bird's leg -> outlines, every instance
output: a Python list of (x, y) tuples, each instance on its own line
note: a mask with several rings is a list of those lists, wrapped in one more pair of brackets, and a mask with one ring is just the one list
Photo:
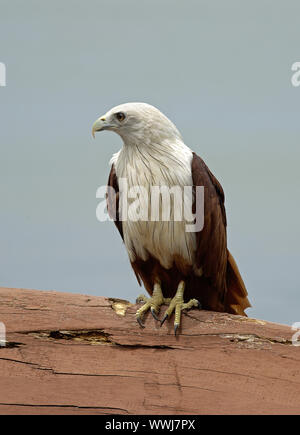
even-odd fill
[(180, 280), (175, 296), (171, 300), (168, 308), (161, 322), (161, 326), (167, 318), (170, 317), (175, 309), (175, 313), (174, 330), (175, 334), (180, 325), (181, 311), (184, 309), (190, 309), (193, 307), (201, 308), (200, 302), (196, 299), (192, 299), (186, 303), (184, 303), (184, 299), (183, 294), (184, 296), (185, 282)]
[(136, 303), (143, 302), (144, 304), (136, 313), (136, 318), (140, 326), (144, 327), (143, 322), (142, 324), (142, 319), (145, 313), (150, 309), (151, 312), (154, 318), (159, 321), (157, 315), (160, 310), (160, 306), (165, 303), (170, 303), (171, 298), (164, 298), (162, 293), (161, 284), (159, 280), (157, 280), (154, 285), (153, 290), (152, 296), (149, 298), (143, 295), (138, 296)]

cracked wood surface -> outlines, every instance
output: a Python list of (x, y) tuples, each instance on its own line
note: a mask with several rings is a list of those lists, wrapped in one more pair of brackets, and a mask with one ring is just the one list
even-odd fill
[(149, 314), (145, 319), (145, 329), (141, 329), (135, 319), (136, 306), (118, 299), (45, 291), (0, 288), (0, 321), (6, 325), (7, 335), (7, 347), (0, 347), (0, 414), (242, 414), (298, 414), (300, 410), (300, 348), (291, 345), (292, 332), (290, 327), (253, 319), (221, 313), (192, 310), (183, 315), (180, 336), (174, 337), (172, 319), (161, 327)]

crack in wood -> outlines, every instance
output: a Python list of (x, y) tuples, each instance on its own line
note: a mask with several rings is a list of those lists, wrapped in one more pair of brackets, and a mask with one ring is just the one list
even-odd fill
[(58, 340), (65, 340), (79, 342), (83, 342), (89, 344), (106, 344), (116, 346), (123, 348), (138, 349), (142, 348), (161, 349), (181, 349), (177, 346), (158, 344), (134, 343), (123, 343), (119, 342), (115, 339), (111, 339), (112, 335), (108, 333), (101, 329), (91, 329), (89, 330), (52, 330), (34, 331), (22, 332), (22, 334), (26, 334), (31, 335), (36, 338), (43, 339), (47, 339), (55, 341)]
[(48, 408), (66, 408), (85, 409), (114, 410), (119, 411), (126, 412), (124, 413), (129, 414), (128, 410), (121, 408), (102, 406), (86, 406), (69, 404), (42, 404), (20, 403), (0, 403), (0, 406), (13, 406), (28, 407), (32, 407), (37, 408), (35, 407)]

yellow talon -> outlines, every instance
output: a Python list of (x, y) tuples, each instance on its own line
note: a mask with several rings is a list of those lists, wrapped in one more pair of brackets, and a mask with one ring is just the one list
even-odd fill
[(143, 295), (139, 295), (136, 302), (144, 302), (144, 304), (141, 308), (137, 310), (136, 314), (136, 318), (141, 327), (144, 327), (142, 320), (145, 313), (150, 309), (151, 313), (155, 319), (159, 321), (157, 315), (160, 310), (160, 306), (165, 303), (169, 303), (171, 299), (169, 298), (164, 298), (162, 293), (161, 286), (159, 280), (154, 284), (152, 297), (149, 298)]
[(175, 296), (171, 300), (168, 308), (165, 313), (165, 314), (161, 322), (161, 326), (167, 318), (170, 317), (175, 309), (174, 331), (175, 335), (180, 325), (181, 313), (182, 309), (191, 309), (192, 307), (196, 307), (200, 308), (200, 304), (198, 300), (192, 299), (188, 302), (184, 304), (184, 299), (183, 294), (184, 296), (185, 282), (180, 280)]

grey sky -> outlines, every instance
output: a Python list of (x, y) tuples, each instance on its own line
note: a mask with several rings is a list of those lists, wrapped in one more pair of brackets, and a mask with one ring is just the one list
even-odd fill
[(246, 283), (253, 308), (247, 311), (250, 316), (288, 323), (300, 321), (299, 268), (299, 117), (300, 89), (291, 85), (291, 64), (300, 60), (299, 39), (300, 2), (296, 1), (215, 1), (133, 0), (121, 1), (71, 0), (44, 2), (29, 0), (0, 0), (0, 60), (7, 66), (7, 87), (0, 87), (0, 188), (1, 210), (0, 218), (1, 274), (0, 286), (57, 290), (120, 297), (133, 301), (140, 291), (119, 236), (112, 223), (98, 223), (95, 216), (97, 187), (107, 182), (109, 158), (121, 147), (120, 137), (106, 131), (92, 140), (91, 126), (95, 119), (115, 105), (129, 101), (143, 101), (157, 106), (175, 123), (189, 146), (202, 156), (225, 189), (229, 245)]

